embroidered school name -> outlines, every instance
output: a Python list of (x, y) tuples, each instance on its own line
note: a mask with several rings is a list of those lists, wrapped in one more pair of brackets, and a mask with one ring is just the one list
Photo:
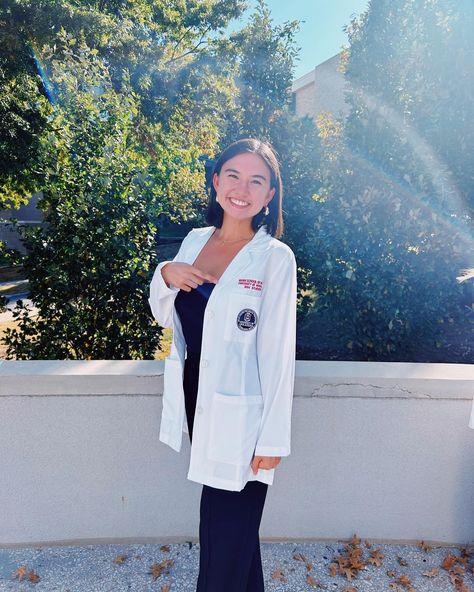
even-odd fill
[(261, 280), (251, 279), (238, 279), (238, 284), (242, 286), (246, 289), (256, 291), (262, 291), (263, 287), (263, 283)]

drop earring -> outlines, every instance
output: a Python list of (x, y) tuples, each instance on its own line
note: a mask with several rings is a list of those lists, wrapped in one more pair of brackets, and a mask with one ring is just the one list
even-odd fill
[(269, 212), (269, 209), (267, 205), (265, 208), (265, 213), (264, 211), (265, 216), (268, 216)]

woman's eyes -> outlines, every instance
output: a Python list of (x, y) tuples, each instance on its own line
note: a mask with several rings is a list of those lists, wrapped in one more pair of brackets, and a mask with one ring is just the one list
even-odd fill
[[(251, 182), (258, 184), (259, 185), (263, 184), (260, 181), (255, 179)], [(236, 179), (238, 178), (237, 175), (233, 174), (229, 174), (228, 176)]]

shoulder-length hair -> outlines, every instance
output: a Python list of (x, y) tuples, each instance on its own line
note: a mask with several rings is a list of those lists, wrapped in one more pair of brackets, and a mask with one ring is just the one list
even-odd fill
[(210, 189), (210, 198), (205, 218), (207, 223), (218, 228), (222, 227), (224, 210), (216, 200), (216, 192), (212, 180), (215, 172), (219, 175), (223, 165), (232, 158), (242, 153), (253, 153), (259, 155), (268, 167), (270, 174), (270, 188), (275, 188), (275, 192), (271, 200), (268, 204), (269, 213), (266, 217), (263, 209), (253, 216), (251, 224), (254, 231), (258, 230), (262, 225), (266, 225), (267, 232), (276, 238), (280, 238), (283, 232), (282, 202), (283, 194), (283, 189), (279, 164), (275, 151), (268, 143), (252, 138), (244, 138), (233, 143), (223, 150), (215, 163), (211, 176)]

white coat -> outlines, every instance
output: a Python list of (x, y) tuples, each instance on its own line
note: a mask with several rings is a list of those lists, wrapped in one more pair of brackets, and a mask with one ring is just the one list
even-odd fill
[[(268, 234), (263, 225), (248, 243), (234, 257), (213, 289), (206, 305), (203, 324), (199, 378), (188, 479), (220, 489), (240, 491), (249, 480), (257, 480), (272, 485), (275, 469), (259, 469), (254, 476), (250, 466), (253, 456), (288, 456), (290, 452), (291, 419), (295, 368), (297, 271), (295, 256), (289, 246)], [(173, 303), (179, 290), (176, 286), (167, 286), (161, 274), (165, 261), (157, 265), (150, 286), (149, 303), (154, 317), (162, 327), (173, 327), (173, 337), (170, 354), (165, 360), (163, 402), (159, 439), (178, 452), (181, 448), (183, 431), (187, 433), (183, 379), (186, 345), (179, 316)], [(215, 230), (214, 226), (192, 229), (183, 241), (177, 254), (173, 260), (193, 264), (202, 248)]]

